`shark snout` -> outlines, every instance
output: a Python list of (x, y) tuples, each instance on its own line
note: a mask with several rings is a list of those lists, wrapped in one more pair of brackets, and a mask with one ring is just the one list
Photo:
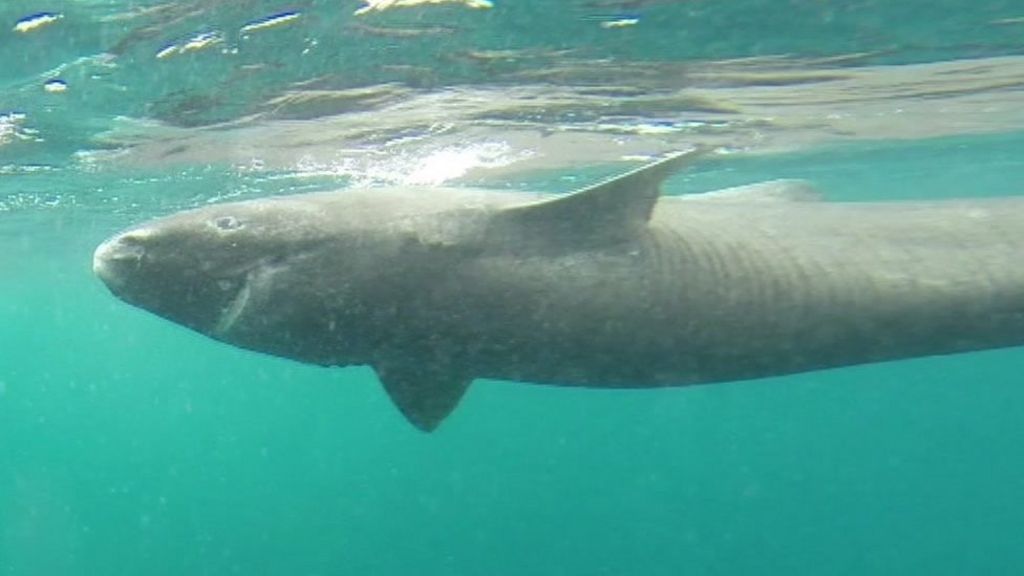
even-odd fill
[(93, 271), (108, 287), (114, 290), (122, 286), (129, 272), (138, 269), (142, 262), (145, 252), (143, 241), (148, 234), (146, 230), (140, 229), (126, 232), (111, 238), (99, 245), (96, 249), (93, 256)]

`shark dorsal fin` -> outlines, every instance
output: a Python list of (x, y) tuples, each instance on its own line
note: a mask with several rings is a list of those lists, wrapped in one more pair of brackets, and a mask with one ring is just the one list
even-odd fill
[(589, 243), (621, 240), (632, 236), (645, 227), (661, 192), (661, 184), (672, 174), (706, 153), (705, 149), (693, 148), (684, 152), (677, 153), (634, 170), (563, 196), (504, 209), (497, 219), (504, 227), (515, 227), (520, 236), (545, 239), (574, 244), (583, 241)]
[(377, 363), (374, 367), (383, 386), (391, 399), (408, 421), (422, 431), (431, 432), (454, 410), (470, 384), (470, 379), (448, 374), (445, 370), (433, 368), (428, 364), (412, 363), (404, 361)]

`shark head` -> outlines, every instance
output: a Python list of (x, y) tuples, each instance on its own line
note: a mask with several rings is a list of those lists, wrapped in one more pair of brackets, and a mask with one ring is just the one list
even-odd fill
[(263, 202), (242, 202), (211, 206), (183, 212), (148, 222), (118, 234), (102, 243), (94, 252), (93, 270), (117, 298), (205, 334), (216, 336), (226, 328), (241, 311), (251, 294), (254, 282), (267, 282), (274, 272), (290, 260), (299, 258), (322, 240), (322, 215), (297, 203), (284, 199), (270, 204)]
[(430, 284), (430, 274), (442, 274), (449, 255), (449, 227), (442, 224), (443, 202), (415, 192), (370, 190), (309, 194), (212, 205), (156, 219), (119, 233), (98, 246), (93, 257), (94, 272), (118, 299), (213, 338), (252, 350), (324, 365), (367, 364), (367, 348), (380, 341), (411, 296)]

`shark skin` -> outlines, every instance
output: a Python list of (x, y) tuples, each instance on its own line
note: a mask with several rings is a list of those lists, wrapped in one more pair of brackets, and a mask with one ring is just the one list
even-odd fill
[(866, 363), (1023, 345), (1024, 331), (1024, 198), (862, 203), (825, 202), (807, 182), (780, 180), (700, 194), (661, 197), (662, 181), (704, 153), (693, 149), (563, 196), (455, 188), (376, 188), (290, 196), (214, 205), (167, 216), (116, 235), (96, 248), (93, 268), (115, 296), (227, 344), (322, 366), (371, 365), (400, 411), (419, 429), (431, 431), (452, 411), (476, 377), (568, 386), (637, 388), (690, 385), (750, 379)]

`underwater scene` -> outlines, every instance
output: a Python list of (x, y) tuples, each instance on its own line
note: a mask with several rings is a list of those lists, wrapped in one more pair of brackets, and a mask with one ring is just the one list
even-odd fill
[(1024, 4), (1016, 0), (233, 0), (4, 0), (0, 5), (0, 576), (102, 575), (465, 575), (1016, 574), (1024, 564)]

